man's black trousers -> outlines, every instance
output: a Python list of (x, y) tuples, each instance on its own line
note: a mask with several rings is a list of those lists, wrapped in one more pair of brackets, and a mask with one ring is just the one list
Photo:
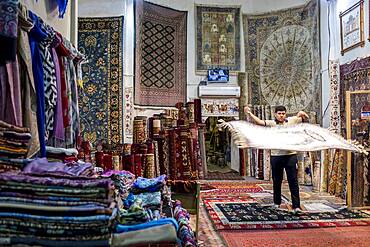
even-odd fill
[(281, 205), (281, 189), (284, 169), (285, 169), (290, 190), (291, 194), (292, 205), (293, 209), (300, 208), (300, 203), (299, 190), (297, 174), (298, 173), (297, 164), (297, 155), (293, 154), (294, 155), (271, 156), (271, 164), (273, 184), (273, 188), (274, 204)]

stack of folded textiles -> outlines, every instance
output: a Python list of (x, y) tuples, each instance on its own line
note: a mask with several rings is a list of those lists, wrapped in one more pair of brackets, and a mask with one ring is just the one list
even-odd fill
[(78, 153), (78, 150), (74, 148), (59, 148), (48, 146), (46, 146), (46, 156), (50, 162), (51, 161), (64, 162), (66, 163), (79, 160), (78, 159), (77, 157)]
[(186, 209), (183, 208), (180, 201), (177, 200), (175, 203), (174, 216), (177, 221), (178, 225), (179, 225), (178, 236), (181, 241), (181, 246), (182, 246), (186, 247), (197, 246), (197, 244), (194, 233), (191, 228), (189, 220), (190, 220), (190, 216)]
[(15, 170), (21, 170), (24, 164), (28, 161), (23, 159), (27, 158), (26, 157), (28, 149), (28, 143), (31, 138), (31, 135), (29, 129), (15, 126), (8, 124), (0, 120), (0, 172)]
[(72, 246), (76, 244), (80, 246), (108, 246), (116, 212), (116, 206), (113, 200), (113, 184), (110, 179), (78, 176), (83, 170), (89, 169), (86, 164), (77, 165), (72, 169), (60, 167), (56, 170), (49, 164), (49, 171), (46, 164), (41, 162), (41, 169), (33, 162), (26, 166), (23, 172), (6, 172), (0, 174), (0, 246), (13, 245)]
[[(177, 235), (178, 229), (178, 224), (174, 218), (167, 218), (162, 212), (163, 197), (167, 187), (166, 188), (167, 175), (163, 175), (151, 179), (139, 177), (132, 183), (132, 180), (117, 180), (117, 176), (110, 176), (115, 179), (116, 188), (122, 187), (125, 195), (118, 197), (123, 200), (122, 204), (118, 203), (119, 207), (118, 214), (116, 219), (118, 223), (115, 228), (115, 231), (112, 237), (111, 245), (116, 247), (121, 246), (148, 246), (152, 244), (158, 244), (158, 246), (173, 246), (179, 243)], [(132, 186), (128, 189), (129, 193), (127, 196), (127, 186), (116, 183), (128, 183)]]

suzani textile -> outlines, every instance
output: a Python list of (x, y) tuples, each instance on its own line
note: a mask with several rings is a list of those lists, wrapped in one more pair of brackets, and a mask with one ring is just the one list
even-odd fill
[(135, 80), (134, 103), (138, 105), (159, 106), (173, 106), (180, 101), (185, 101), (186, 93), (186, 34), (187, 12), (175, 10), (150, 3), (141, 0), (135, 1), (136, 21), (136, 38), (135, 61)]
[(235, 71), (240, 70), (240, 8), (234, 8), (203, 6), (196, 6), (196, 52), (197, 56), (196, 65), (196, 70), (207, 70), (208, 68), (219, 67), (223, 67)]
[(258, 15), (243, 15), (244, 35), (244, 39), (246, 50), (245, 55), (246, 67), (251, 85), (252, 89), (251, 94), (250, 103), (254, 105), (283, 105), (287, 106), (288, 113), (295, 113), (301, 110), (316, 112), (320, 120), (321, 105), (320, 102), (320, 59), (319, 14), (317, 1), (313, 0), (306, 5), (301, 7)]
[(123, 110), (122, 106), (123, 98), (122, 96), (123, 92), (122, 71), (123, 17), (106, 17), (104, 18), (79, 18), (78, 23), (78, 46), (80, 51), (87, 56), (88, 63), (82, 64), (83, 89), (80, 89), (79, 96), (81, 126), (81, 130), (83, 137), (94, 145), (97, 140), (105, 140), (114, 146), (122, 142), (123, 136)]

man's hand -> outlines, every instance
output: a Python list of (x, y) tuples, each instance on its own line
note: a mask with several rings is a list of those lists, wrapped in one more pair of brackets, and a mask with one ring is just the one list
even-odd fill
[(301, 117), (303, 121), (305, 121), (309, 119), (309, 118), (308, 114), (303, 111), (301, 111), (297, 113), (297, 117)]
[(248, 106), (244, 106), (244, 111), (245, 115), (250, 115), (251, 112), (249, 107)]

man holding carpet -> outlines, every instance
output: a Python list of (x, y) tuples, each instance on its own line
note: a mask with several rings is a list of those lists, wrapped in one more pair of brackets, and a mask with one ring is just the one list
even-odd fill
[[(300, 202), (298, 181), (297, 172), (298, 174), (297, 163), (297, 154), (295, 151), (283, 150), (271, 150), (271, 165), (273, 185), (273, 199), (275, 208), (280, 208), (281, 200), (281, 189), (284, 169), (285, 169), (291, 195), (292, 204), (293, 212), (297, 213), (301, 212), (300, 206)], [(307, 121), (309, 117), (306, 113), (302, 111), (298, 112), (296, 116), (291, 117), (287, 118), (285, 106), (277, 106), (275, 109), (275, 120), (262, 120), (253, 114), (248, 106), (244, 106), (244, 113), (252, 119), (257, 125), (266, 126), (272, 127), (280, 125), (294, 125), (303, 122)]]

